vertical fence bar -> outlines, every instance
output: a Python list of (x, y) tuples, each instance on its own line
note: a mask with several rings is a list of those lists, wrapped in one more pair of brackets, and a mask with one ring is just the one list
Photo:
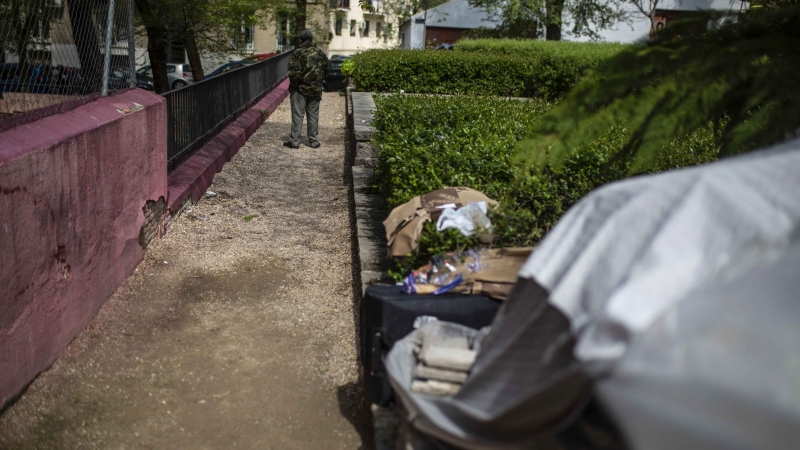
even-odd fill
[(105, 49), (103, 73), (101, 96), (108, 96), (108, 86), (110, 69), (111, 51), (111, 42), (113, 35), (115, 0), (109, 0), (107, 22), (107, 26), (105, 36)]
[(131, 88), (136, 87), (135, 58), (135, 44), (134, 11), (134, 0), (127, 0), (128, 20), (128, 50), (129, 78), (130, 76), (129, 85)]

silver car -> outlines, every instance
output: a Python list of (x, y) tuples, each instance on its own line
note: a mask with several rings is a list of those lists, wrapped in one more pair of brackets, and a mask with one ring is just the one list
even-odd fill
[[(193, 82), (193, 76), (189, 64), (177, 64), (169, 63), (167, 66), (167, 75), (170, 89), (177, 89)], [(138, 80), (139, 78), (152, 83), (153, 79), (152, 66), (148, 65), (141, 68), (136, 71)]]

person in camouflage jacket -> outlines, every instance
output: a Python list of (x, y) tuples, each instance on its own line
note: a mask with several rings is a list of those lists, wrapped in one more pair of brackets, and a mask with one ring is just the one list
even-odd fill
[(313, 36), (309, 30), (303, 30), (299, 36), (299, 44), (290, 57), (288, 69), (288, 74), (290, 81), (290, 96), (292, 115), (291, 138), (283, 145), (292, 148), (299, 148), (303, 118), (306, 115), (309, 144), (313, 148), (318, 148), (320, 144), (318, 137), (319, 105), (322, 97), (322, 86), (323, 80), (330, 68), (329, 62), (324, 52), (313, 44)]

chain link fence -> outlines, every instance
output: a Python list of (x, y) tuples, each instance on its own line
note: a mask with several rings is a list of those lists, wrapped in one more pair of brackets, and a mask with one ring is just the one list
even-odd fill
[(101, 96), (135, 87), (133, 0), (0, 0), (0, 131), (53, 114), (66, 111)]

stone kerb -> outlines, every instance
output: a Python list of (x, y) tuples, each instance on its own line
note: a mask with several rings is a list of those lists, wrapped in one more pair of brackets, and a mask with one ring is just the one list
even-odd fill
[(371, 126), (375, 104), (372, 92), (351, 92), (349, 101), (352, 106), (353, 128), (353, 136), (355, 144), (355, 161), (354, 165), (359, 166), (374, 167), (377, 160), (377, 150), (371, 144), (373, 133)]
[[(353, 155), (352, 180), (352, 189), (354, 210), (351, 215), (355, 223), (354, 256), (355, 271), (358, 275), (356, 282), (360, 284), (361, 302), (366, 288), (371, 284), (388, 278), (386, 271), (388, 264), (385, 233), (382, 223), (388, 213), (384, 200), (381, 196), (369, 193), (369, 183), (374, 174), (374, 166), (377, 160), (377, 151), (371, 143), (373, 132), (371, 125), (375, 104), (371, 93), (354, 92), (348, 87), (347, 94), (347, 104), (348, 124)], [(394, 450), (397, 437), (398, 417), (392, 408), (372, 405), (372, 412), (376, 446), (377, 450)]]

